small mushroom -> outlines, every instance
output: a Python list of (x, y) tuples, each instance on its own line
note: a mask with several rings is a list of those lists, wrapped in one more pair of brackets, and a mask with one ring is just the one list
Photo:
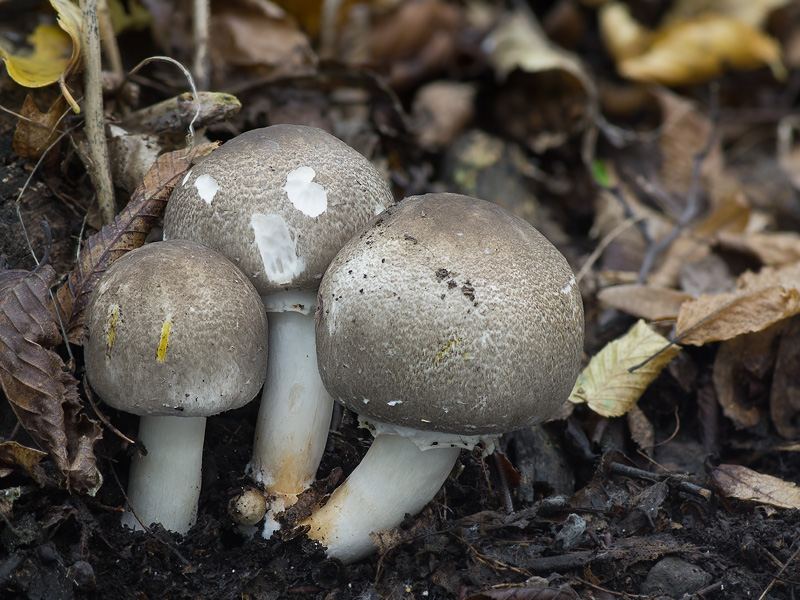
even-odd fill
[(138, 517), (146, 525), (156, 522), (173, 531), (184, 534), (195, 521), (200, 488), (202, 456), (206, 417), (240, 407), (253, 399), (264, 383), (267, 363), (268, 325), (263, 303), (250, 281), (238, 268), (216, 252), (192, 241), (174, 241), (149, 244), (119, 257), (104, 274), (92, 294), (86, 312), (85, 362), (88, 380), (105, 403), (120, 410), (141, 416), (138, 436), (148, 453), (132, 460), (127, 495), (135, 515), (129, 510), (123, 514), (122, 524), (140, 529)]
[(376, 438), (359, 466), (303, 524), (309, 526), (309, 536), (327, 547), (329, 555), (349, 563), (375, 551), (369, 533), (398, 526), (405, 514), (416, 514), (438, 492), (462, 449), (553, 417), (569, 395), (580, 368), (584, 331), (583, 308), (576, 280), (564, 256), (528, 223), (494, 204), (456, 194), (432, 194), (408, 198), (388, 210), (345, 245), (330, 266), (320, 286), (316, 330), (318, 364), (324, 384), (333, 398), (357, 413)]
[(273, 516), (289, 506), (314, 481), (327, 439), (333, 404), (317, 373), (313, 317), (317, 291), (322, 275), (336, 252), (361, 227), (394, 200), (382, 176), (365, 157), (322, 129), (295, 125), (276, 125), (247, 132), (229, 141), (192, 169), (173, 193), (165, 213), (164, 239), (191, 239), (210, 246), (237, 264), (252, 280), (267, 307), (270, 329), (268, 374), (257, 423), (251, 467), (255, 480), (264, 485), (271, 501), (263, 533), (268, 538), (278, 526)]

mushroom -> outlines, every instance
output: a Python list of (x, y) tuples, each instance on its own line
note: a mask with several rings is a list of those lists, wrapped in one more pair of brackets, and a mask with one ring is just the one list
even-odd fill
[(532, 225), (494, 204), (464, 196), (444, 193), (411, 197), (388, 209), (342, 248), (324, 276), (319, 291), (316, 330), (318, 364), (324, 385), (334, 399), (357, 413), (376, 438), (362, 461), (322, 506), (301, 524), (309, 527), (308, 536), (327, 547), (328, 555), (350, 563), (375, 551), (369, 534), (397, 526), (406, 514), (417, 514), (444, 483), (462, 448), (471, 449), (475, 444), (553, 417), (567, 399), (580, 369), (584, 332), (583, 307), (576, 280), (565, 258)]
[(381, 175), (365, 157), (335, 137), (317, 128), (293, 125), (277, 125), (247, 132), (229, 141), (192, 169), (173, 193), (165, 212), (164, 239), (193, 239), (216, 249), (238, 265), (251, 279), (267, 307), (270, 329), (270, 352), (267, 381), (263, 393), (255, 434), (252, 467), (254, 479), (263, 484), (271, 501), (263, 535), (268, 538), (279, 526), (273, 517), (291, 504), (314, 480), (325, 446), (334, 403), (322, 385), (317, 369), (312, 315), (320, 279), (334, 255), (359, 228), (393, 202), (392, 194)]
[(255, 397), (265, 380), (267, 361), (268, 324), (263, 303), (250, 281), (240, 270), (221, 255), (195, 242), (172, 241), (148, 244), (118, 258), (103, 275), (92, 294), (86, 310), (85, 358), (87, 377), (95, 391), (109, 406), (141, 416), (138, 436), (148, 453), (132, 460), (127, 493), (131, 510), (124, 512), (122, 524), (140, 529), (137, 517), (146, 525), (156, 522), (183, 535), (195, 521), (200, 487), (203, 443), (206, 417), (243, 406)]

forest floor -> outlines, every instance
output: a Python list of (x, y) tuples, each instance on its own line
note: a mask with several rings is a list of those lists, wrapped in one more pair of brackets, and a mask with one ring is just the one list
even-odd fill
[[(50, 298), (87, 259), (75, 254), (104, 224), (85, 163), (82, 116), (67, 111), (57, 84), (32, 90), (0, 73), (0, 300), (0, 598), (37, 599), (469, 599), (794, 599), (800, 592), (800, 316), (800, 148), (794, 139), (800, 113), (800, 8), (794, 2), (706, 2), (700, 15), (694, 2), (644, 1), (461, 2), (442, 0), (342, 4), (338, 19), (325, 21), (319, 2), (232, 1), (212, 4), (209, 97), (200, 124), (207, 139), (225, 141), (241, 132), (279, 122), (312, 125), (329, 130), (369, 158), (391, 183), (396, 199), (432, 191), (453, 191), (494, 201), (531, 222), (564, 253), (580, 280), (586, 315), (585, 372), (559, 419), (502, 437), (494, 454), (464, 451), (442, 490), (422, 512), (376, 538), (376, 555), (346, 566), (295, 531), (268, 540), (241, 536), (227, 511), (228, 501), (246, 486), (258, 402), (208, 420), (198, 521), (184, 537), (158, 527), (135, 533), (119, 525), (138, 420), (100, 403), (86, 386), (79, 323), (66, 344), (58, 330), (36, 340), (36, 356), (50, 361), (31, 388), (22, 384), (38, 359), (22, 358), (21, 323), (48, 321)], [(189, 91), (186, 80), (174, 65), (154, 61), (124, 82), (110, 74), (105, 97), (106, 120), (162, 152), (182, 147), (193, 103), (184, 99), (154, 123), (135, 111)], [(189, 2), (111, 2), (124, 70), (150, 56), (168, 55), (189, 66), (194, 56)], [(346, 477), (364, 454), (372, 439), (347, 410), (337, 409), (318, 479), (339, 468)], [(0, 38), (19, 46), (38, 23), (55, 23), (48, 2), (0, 1)], [(132, 151), (110, 143), (117, 209), (122, 210), (143, 178)], [(644, 380), (624, 379), (657, 354)], [(80, 72), (68, 82), (75, 98), (82, 98)], [(158, 215), (148, 222), (149, 239), (159, 239)], [(168, 194), (170, 186), (156, 179), (147, 191)], [(34, 276), (47, 284), (38, 292), (28, 284)], [(636, 336), (643, 319), (649, 342)], [(44, 143), (33, 134), (49, 126)]]

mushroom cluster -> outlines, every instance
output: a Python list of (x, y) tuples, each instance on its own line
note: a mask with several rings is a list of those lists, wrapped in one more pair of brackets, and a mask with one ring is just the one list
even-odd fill
[(195, 165), (172, 194), (164, 220), (164, 242), (151, 244), (118, 259), (99, 282), (87, 310), (86, 366), (90, 383), (109, 405), (141, 415), (140, 436), (148, 455), (133, 460), (128, 493), (132, 508), (122, 519), (132, 527), (156, 521), (175, 531), (186, 532), (196, 517), (205, 416), (245, 404), (263, 388), (250, 467), (267, 500), (252, 486), (232, 500), (229, 508), (238, 523), (252, 530), (267, 511), (262, 534), (267, 538), (279, 527), (276, 518), (314, 481), (326, 442), (334, 400), (355, 413), (375, 439), (357, 469), (299, 525), (333, 557), (349, 563), (375, 551), (370, 534), (397, 526), (406, 514), (417, 514), (442, 486), (462, 449), (492, 445), (497, 436), (553, 418), (567, 398), (580, 368), (584, 330), (583, 306), (576, 279), (563, 255), (530, 224), (493, 203), (447, 192), (410, 197), (395, 204), (386, 182), (366, 158), (319, 128), (278, 125), (241, 134)]

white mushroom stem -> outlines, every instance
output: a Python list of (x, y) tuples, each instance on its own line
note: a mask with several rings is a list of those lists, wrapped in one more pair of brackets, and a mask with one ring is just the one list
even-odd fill
[(256, 426), (252, 466), (254, 479), (265, 486), (270, 505), (263, 533), (267, 539), (279, 526), (273, 517), (295, 503), (297, 496), (313, 483), (325, 448), (333, 407), (333, 400), (324, 388), (319, 375), (317, 364), (313, 313), (316, 306), (316, 294), (280, 293), (264, 299), (267, 307), (269, 324), (269, 354), (267, 375)]
[(352, 562), (375, 552), (370, 533), (393, 528), (401, 522), (406, 514), (416, 514), (431, 500), (443, 484), (455, 463), (460, 451), (458, 447), (434, 447), (423, 450), (407, 438), (388, 434), (381, 434), (376, 437), (366, 455), (344, 483), (335, 490), (325, 505), (314, 512), (302, 525), (310, 525), (308, 536), (326, 546), (328, 555), (346, 562)]
[[(185, 534), (195, 522), (200, 491), (203, 447), (206, 422), (206, 417), (142, 416), (140, 420), (138, 437), (147, 450), (147, 455), (133, 459), (128, 482), (128, 501), (146, 527), (155, 522), (160, 523), (165, 529)], [(129, 509), (122, 516), (122, 524), (135, 529), (142, 529), (139, 522)]]

